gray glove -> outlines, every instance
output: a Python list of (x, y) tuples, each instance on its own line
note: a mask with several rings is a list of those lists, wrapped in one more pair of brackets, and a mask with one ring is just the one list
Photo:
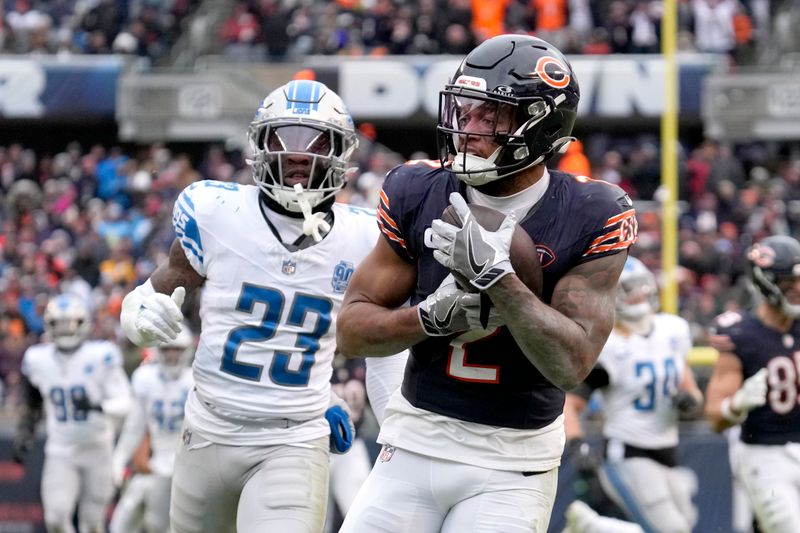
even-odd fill
[(434, 258), (447, 268), (464, 276), (479, 290), (483, 290), (491, 286), (504, 276), (514, 272), (510, 260), (510, 248), (515, 225), (514, 216), (506, 216), (497, 231), (488, 231), (477, 222), (463, 197), (457, 193), (451, 193), (449, 199), (463, 224), (460, 228), (438, 219), (434, 220), (431, 227), (426, 231), (425, 238), (426, 245), (434, 249)]
[(489, 313), (488, 323), (485, 329), (480, 322), (482, 301), (479, 293), (469, 293), (459, 289), (452, 274), (447, 276), (437, 290), (425, 300), (419, 303), (417, 309), (420, 322), (427, 335), (432, 336), (445, 336), (455, 333), (477, 329), (484, 329), (490, 330), (502, 326), (504, 322), (498, 313), (492, 309)]

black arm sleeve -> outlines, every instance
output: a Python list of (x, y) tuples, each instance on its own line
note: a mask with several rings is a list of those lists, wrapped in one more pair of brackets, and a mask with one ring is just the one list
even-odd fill
[(43, 400), (39, 390), (31, 383), (25, 375), (22, 375), (22, 379), (20, 384), (23, 402), (21, 406), (21, 411), (17, 426), (17, 440), (23, 441), (32, 439), (34, 434), (36, 425), (42, 417), (43, 409)]
[(570, 392), (588, 401), (591, 395), (594, 390), (608, 386), (610, 383), (608, 372), (599, 364), (592, 369), (592, 370), (582, 383), (577, 386)]

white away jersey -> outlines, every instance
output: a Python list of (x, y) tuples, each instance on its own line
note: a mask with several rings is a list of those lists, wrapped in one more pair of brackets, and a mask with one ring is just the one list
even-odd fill
[(184, 409), (188, 394), (193, 386), (192, 369), (187, 367), (176, 380), (164, 377), (159, 364), (143, 364), (136, 369), (132, 376), (132, 386), (135, 397), (146, 418), (146, 424), (150, 439), (152, 454), (150, 461), (150, 468), (156, 474), (167, 477), (172, 475), (175, 455), (177, 451), (184, 418)]
[(85, 447), (95, 445), (111, 447), (113, 442), (113, 428), (108, 416), (98, 411), (76, 410), (74, 403), (77, 398), (87, 397), (92, 404), (99, 404), (108, 399), (123, 396), (130, 396), (130, 385), (122, 367), (122, 356), (116, 345), (106, 341), (84, 341), (76, 351), (68, 355), (60, 354), (52, 343), (34, 345), (26, 351), (22, 364), (22, 372), (40, 392), (43, 398), (46, 415), (46, 426), (47, 432), (46, 453), (52, 455), (72, 455)]
[(603, 396), (605, 420), (603, 434), (608, 438), (618, 439), (625, 443), (642, 448), (649, 449), (672, 447), (678, 444), (677, 414), (671, 402), (677, 392), (686, 368), (686, 359), (691, 346), (689, 326), (685, 320), (677, 316), (660, 313), (654, 317), (654, 329), (648, 337), (634, 334), (626, 337), (613, 330), (597, 362), (608, 372), (610, 385), (600, 390)]
[[(374, 211), (335, 203), (333, 228), (321, 242), (297, 251), (289, 251), (274, 235), (260, 210), (258, 187), (206, 180), (188, 186), (177, 199), (172, 218), (176, 233), (190, 263), (206, 279), (202, 291), (200, 312), (202, 327), (194, 364), (196, 394), (191, 394), (187, 406), (187, 419), (191, 426), (213, 441), (225, 444), (268, 444), (315, 439), (330, 432), (322, 415), (328, 406), (332, 362), (335, 346), (335, 323), (347, 285), (356, 266), (372, 250), (379, 236)], [(285, 430), (256, 427), (252, 420), (285, 419), (308, 422)], [(252, 421), (250, 426), (235, 422), (240, 417)], [(214, 416), (204, 406), (208, 403), (220, 416)]]

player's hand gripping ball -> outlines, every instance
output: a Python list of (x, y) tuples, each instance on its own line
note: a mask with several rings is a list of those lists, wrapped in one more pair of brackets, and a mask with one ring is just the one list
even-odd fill
[[(516, 223), (513, 234), (510, 249), (510, 259), (513, 270), (520, 279), (532, 292), (541, 298), (543, 285), (543, 274), (538, 252), (535, 244), (526, 231)], [(486, 231), (497, 231), (507, 216), (503, 213), (487, 207), (474, 204), (468, 204), (470, 210), (475, 219)], [(462, 227), (462, 223), (454, 206), (450, 205), (442, 213), (441, 220), (456, 227)], [(457, 272), (453, 272), (454, 276), (461, 287), (466, 291), (473, 291), (477, 290), (464, 276)]]

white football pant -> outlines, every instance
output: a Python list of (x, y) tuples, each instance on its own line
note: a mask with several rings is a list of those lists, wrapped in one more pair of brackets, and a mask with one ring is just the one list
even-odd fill
[(547, 530), (556, 492), (557, 468), (547, 472), (526, 476), (521, 473), (488, 469), (424, 456), (403, 450), (384, 446), (380, 456), (349, 510), (340, 533), (459, 533), (467, 532), (476, 533), (543, 533)]
[(736, 462), (738, 466), (737, 476), (746, 490), (759, 525), (764, 533), (796, 533), (800, 524), (800, 443), (791, 443), (783, 445), (756, 445), (739, 443), (736, 447)]
[(215, 444), (193, 432), (188, 447), (182, 444), (177, 452), (172, 487), (170, 517), (172, 533), (222, 533), (235, 531), (239, 533), (319, 533), (323, 526), (327, 505), (329, 473), (329, 438), (325, 437), (291, 445), (257, 446), (230, 446)]
[(110, 533), (131, 533), (141, 531), (148, 533), (167, 533), (169, 529), (169, 508), (171, 484), (171, 478), (149, 474), (135, 474), (128, 482), (114, 511), (109, 528)]
[(697, 481), (694, 472), (684, 467), (670, 468), (648, 458), (636, 457), (616, 461), (606, 462), (599, 471), (601, 484), (606, 494), (636, 522), (645, 530), (663, 533), (690, 533), (697, 519), (697, 511), (691, 500), (697, 489)]
[(48, 533), (75, 533), (72, 522), (76, 504), (78, 507), (79, 531), (83, 533), (101, 533), (105, 531), (105, 512), (114, 492), (111, 473), (111, 446), (93, 446), (82, 449), (79, 453), (69, 456), (45, 455), (41, 485), (41, 492), (45, 523)]

